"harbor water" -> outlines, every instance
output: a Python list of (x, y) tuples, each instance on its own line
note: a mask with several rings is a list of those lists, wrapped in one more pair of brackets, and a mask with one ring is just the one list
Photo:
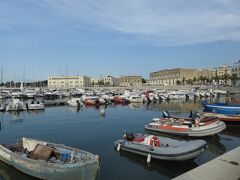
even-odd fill
[[(172, 114), (187, 117), (190, 111), (203, 111), (200, 102), (176, 102), (170, 101), (157, 104), (143, 105), (144, 104), (116, 105), (111, 105), (97, 108), (95, 107), (82, 107), (79, 109), (67, 106), (56, 106), (46, 107), (45, 111), (12, 113), (5, 112), (0, 114), (1, 129), (0, 134), (0, 144), (7, 144), (15, 143), (18, 138), (26, 137), (43, 140), (55, 143), (64, 144), (91, 152), (100, 156), (100, 168), (97, 179), (102, 180), (119, 180), (126, 179), (135, 180), (146, 179), (150, 180), (155, 179), (170, 179), (178, 176), (223, 154), (239, 146), (240, 144), (240, 127), (229, 127), (218, 135), (204, 138), (208, 143), (208, 148), (205, 152), (195, 159), (187, 162), (175, 162), (159, 161), (153, 160), (149, 166), (146, 162), (146, 158), (126, 153), (116, 151), (113, 146), (114, 141), (121, 139), (125, 131), (145, 133), (144, 126), (148, 123), (155, 117), (160, 117), (163, 110), (167, 110)], [(29, 180), (34, 178), (28, 176), (1, 162), (0, 163), (0, 179), (9, 180), (7, 179), (16, 180), (24, 179)], [(102, 108), (106, 108), (104, 114)]]

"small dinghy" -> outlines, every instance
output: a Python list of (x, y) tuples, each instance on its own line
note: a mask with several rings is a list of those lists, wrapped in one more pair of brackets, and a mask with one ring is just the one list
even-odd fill
[(220, 132), (225, 129), (226, 129), (226, 126), (224, 122), (220, 121), (215, 117), (208, 117), (202, 116), (198, 112), (192, 113), (192, 110), (190, 113), (189, 118), (177, 117), (171, 116), (168, 111), (163, 111), (162, 118), (153, 118), (153, 122), (145, 126), (146, 130), (151, 132), (162, 133), (170, 134), (183, 136), (198, 137), (202, 137), (207, 136), (214, 135)]
[(124, 151), (148, 157), (147, 158), (147, 162), (150, 163), (151, 159), (165, 160), (172, 161), (184, 161), (193, 159), (200, 155), (207, 147), (207, 142), (203, 140), (180, 141), (164, 137), (149, 135), (145, 135), (129, 133), (126, 133), (122, 139), (115, 142), (114, 145), (118, 152), (119, 151)]
[(58, 144), (55, 144), (43, 141), (35, 140), (33, 139), (23, 138), (13, 145), (0, 145), (0, 160), (24, 173), (36, 178), (50, 180), (63, 180), (86, 179), (93, 180), (96, 178), (99, 167), (99, 157), (88, 152)]
[(182, 136), (199, 137), (209, 136), (214, 135), (224, 130), (226, 127), (225, 123), (221, 121), (215, 120), (204, 122), (202, 122), (198, 120), (191, 122), (188, 118), (186, 119), (179, 119), (177, 120), (173, 118), (153, 118), (154, 122), (152, 122), (145, 126), (146, 130), (160, 133), (164, 133), (178, 135)]

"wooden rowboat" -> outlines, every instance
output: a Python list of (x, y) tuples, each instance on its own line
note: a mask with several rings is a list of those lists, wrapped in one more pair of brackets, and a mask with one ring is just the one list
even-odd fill
[(29, 175), (40, 179), (55, 180), (72, 180), (79, 179), (84, 180), (86, 179), (93, 180), (96, 178), (99, 167), (99, 163), (98, 156), (92, 154), (88, 152), (58, 144), (55, 144), (43, 141), (25, 138), (21, 138), (16, 144), (12, 145), (0, 145), (0, 160), (9, 165), (24, 173)]

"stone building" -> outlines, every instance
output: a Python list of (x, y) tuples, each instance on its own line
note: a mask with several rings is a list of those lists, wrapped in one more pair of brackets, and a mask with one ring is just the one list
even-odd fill
[(149, 79), (150, 85), (177, 85), (177, 81), (184, 82), (182, 81), (186, 81), (189, 79), (193, 79), (195, 76), (197, 79), (198, 75), (197, 70), (195, 69), (178, 68), (174, 69), (168, 69), (150, 73), (150, 81)]
[(198, 78), (202, 76), (202, 77), (213, 78), (215, 75), (215, 70), (207, 69), (201, 69), (197, 70), (197, 76)]
[(119, 86), (127, 87), (134, 86), (142, 86), (143, 82), (143, 80), (142, 76), (123, 76), (118, 79), (119, 82)]

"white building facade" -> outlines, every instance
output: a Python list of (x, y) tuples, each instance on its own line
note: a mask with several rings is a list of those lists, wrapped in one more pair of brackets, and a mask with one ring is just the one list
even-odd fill
[(90, 78), (86, 76), (55, 76), (51, 77), (48, 77), (48, 88), (57, 89), (63, 89), (76, 88), (89, 87), (91, 84)]

